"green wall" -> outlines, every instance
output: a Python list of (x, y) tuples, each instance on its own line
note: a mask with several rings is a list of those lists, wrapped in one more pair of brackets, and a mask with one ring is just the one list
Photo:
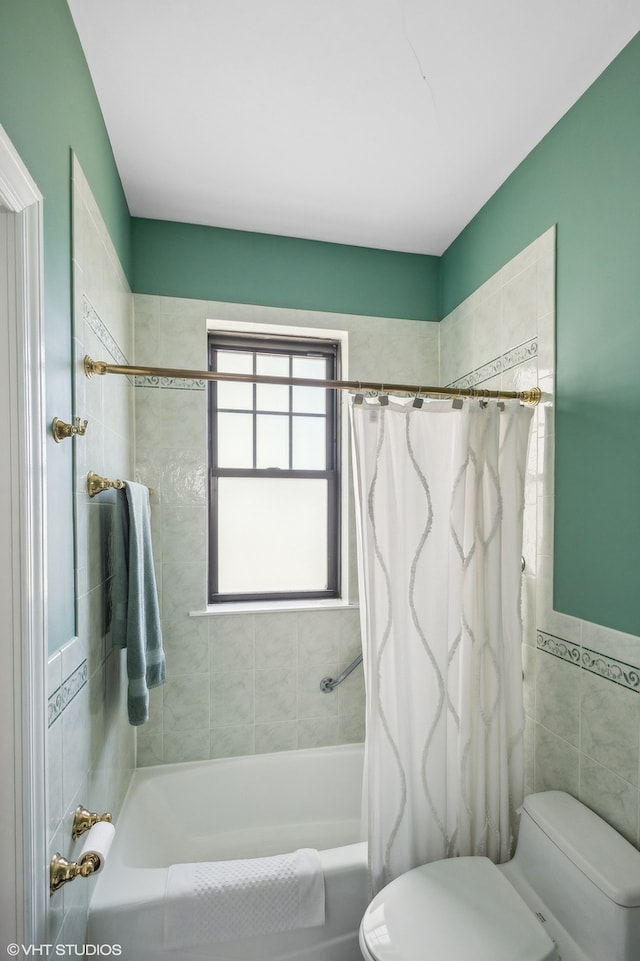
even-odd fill
[(550, 225), (557, 223), (557, 373), (555, 519), (555, 609), (632, 634), (640, 634), (640, 586), (638, 556), (640, 545), (640, 78), (640, 33), (516, 170), (442, 256), (441, 307), (443, 316)]
[(138, 293), (356, 314), (426, 320), (437, 320), (439, 258), (195, 225), (133, 218), (134, 289)]
[[(67, 421), (75, 414), (72, 405), (71, 202), (71, 149), (76, 153), (94, 192), (126, 272), (131, 273), (130, 217), (86, 63), (65, 0), (0, 0), (0, 121), (44, 197), (44, 302), (47, 423), (56, 415)], [(57, 445), (50, 436), (47, 441), (48, 579), (48, 626), (50, 650), (54, 650), (75, 635), (72, 442)]]

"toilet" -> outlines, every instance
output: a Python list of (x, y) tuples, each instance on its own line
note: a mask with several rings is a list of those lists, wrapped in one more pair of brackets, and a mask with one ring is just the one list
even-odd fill
[(517, 848), (512, 860), (498, 867), (484, 857), (462, 857), (433, 862), (414, 869), (392, 881), (372, 899), (360, 925), (360, 949), (365, 961), (640, 961), (640, 852), (586, 806), (564, 792), (550, 791), (527, 796), (522, 807)]

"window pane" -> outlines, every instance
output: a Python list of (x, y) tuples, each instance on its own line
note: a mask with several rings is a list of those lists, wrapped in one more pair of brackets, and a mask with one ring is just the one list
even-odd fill
[(228, 409), (253, 410), (253, 385), (241, 383), (217, 382), (217, 405), (218, 409)]
[[(217, 408), (252, 410), (253, 406), (253, 385), (218, 382), (217, 387)], [(216, 355), (217, 371), (231, 373), (252, 374), (253, 370), (253, 357), (251, 353), (217, 350)]]
[(218, 588), (220, 593), (247, 593), (309, 591), (326, 590), (327, 584), (327, 480), (260, 478), (220, 478), (218, 519), (219, 529), (219, 577)]
[(253, 419), (252, 414), (219, 413), (217, 419), (217, 466), (223, 468), (253, 468)]
[(248, 352), (227, 351), (219, 350), (216, 353), (217, 370), (221, 371), (235, 373), (244, 373), (249, 374), (253, 372), (253, 354)]
[(326, 419), (321, 417), (314, 417), (294, 416), (293, 421), (293, 468), (300, 470), (326, 470)]
[(256, 409), (266, 411), (279, 411), (288, 412), (289, 408), (289, 387), (285, 386), (262, 384), (256, 385)]
[(322, 357), (305, 357), (293, 356), (293, 376), (317, 379), (326, 379), (326, 358)]
[(289, 469), (289, 417), (284, 415), (257, 415), (256, 468), (261, 469), (276, 468)]
[[(293, 411), (303, 413), (318, 413), (322, 414), (326, 412), (326, 389), (310, 387), (293, 387)], [(314, 379), (326, 379), (327, 375), (326, 368), (326, 360), (322, 358), (293, 357), (293, 376)]]
[(289, 377), (289, 354), (276, 354), (258, 353), (256, 357), (256, 369), (258, 373), (267, 375)]
[[(257, 410), (289, 411), (289, 386), (258, 384), (257, 389)], [(256, 354), (256, 370), (258, 374), (282, 377), (289, 377), (289, 356), (262, 354)]]
[(293, 411), (297, 413), (307, 413), (326, 414), (326, 389), (321, 388), (294, 386), (292, 389), (293, 395)]

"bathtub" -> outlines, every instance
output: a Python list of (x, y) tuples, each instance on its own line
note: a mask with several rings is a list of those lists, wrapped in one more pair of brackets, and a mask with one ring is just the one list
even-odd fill
[[(367, 904), (367, 851), (360, 823), (363, 745), (344, 745), (263, 755), (160, 766), (136, 770), (117, 823), (115, 839), (102, 872), (96, 877), (88, 917), (88, 943), (95, 946), (119, 945), (121, 961), (204, 961), (294, 961), (362, 961), (358, 946), (358, 927)], [(326, 920), (325, 925), (177, 951), (164, 948), (164, 900), (167, 871), (170, 864), (267, 856), (292, 851), (302, 847), (318, 848), (325, 879)]]

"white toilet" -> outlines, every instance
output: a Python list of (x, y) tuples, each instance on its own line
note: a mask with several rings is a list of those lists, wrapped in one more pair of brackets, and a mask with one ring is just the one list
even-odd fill
[(565, 792), (551, 791), (528, 796), (523, 805), (516, 854), (511, 861), (498, 867), (484, 857), (453, 858), (423, 865), (390, 882), (369, 904), (360, 927), (360, 947), (365, 961), (640, 961), (640, 852), (588, 808)]

